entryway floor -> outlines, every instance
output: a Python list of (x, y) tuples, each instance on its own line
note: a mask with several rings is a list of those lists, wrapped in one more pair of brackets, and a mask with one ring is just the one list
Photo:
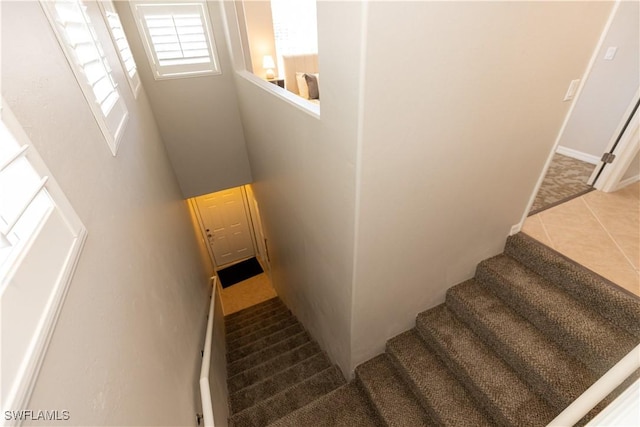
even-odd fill
[(271, 284), (270, 280), (265, 272), (221, 290), (221, 298), (224, 315), (228, 315), (272, 298), (277, 295)]
[(593, 191), (574, 199), (531, 216), (525, 221), (522, 231), (566, 256), (626, 289), (640, 296), (640, 183), (635, 183), (613, 193)]

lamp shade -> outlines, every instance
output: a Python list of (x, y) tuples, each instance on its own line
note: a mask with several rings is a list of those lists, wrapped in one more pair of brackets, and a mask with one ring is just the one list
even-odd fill
[(270, 55), (265, 55), (263, 58), (263, 63), (262, 65), (264, 69), (271, 69), (275, 68), (275, 64), (272, 56)]

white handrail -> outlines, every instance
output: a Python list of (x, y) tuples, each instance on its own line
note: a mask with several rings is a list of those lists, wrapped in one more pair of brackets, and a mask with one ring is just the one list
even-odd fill
[(547, 427), (563, 427), (572, 426), (580, 420), (592, 409), (629, 377), (637, 370), (640, 369), (640, 345), (638, 345), (598, 380), (548, 424)]
[(204, 424), (205, 427), (214, 427), (214, 423), (212, 403), (209, 379), (209, 375), (211, 359), (211, 352), (213, 328), (214, 309), (217, 287), (217, 276), (212, 276), (212, 292), (208, 318), (204, 348), (199, 382), (201, 395)]

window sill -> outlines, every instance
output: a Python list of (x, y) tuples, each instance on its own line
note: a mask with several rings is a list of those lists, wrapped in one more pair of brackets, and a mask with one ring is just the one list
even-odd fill
[(320, 119), (320, 105), (312, 103), (305, 99), (291, 92), (265, 80), (248, 71), (243, 70), (236, 72), (238, 76), (269, 92), (290, 104), (315, 118)]

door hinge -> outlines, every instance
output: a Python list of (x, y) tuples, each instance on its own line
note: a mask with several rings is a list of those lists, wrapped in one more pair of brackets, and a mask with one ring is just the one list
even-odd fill
[(611, 163), (615, 160), (616, 156), (615, 154), (611, 153), (604, 153), (601, 159), (602, 162), (605, 163)]

